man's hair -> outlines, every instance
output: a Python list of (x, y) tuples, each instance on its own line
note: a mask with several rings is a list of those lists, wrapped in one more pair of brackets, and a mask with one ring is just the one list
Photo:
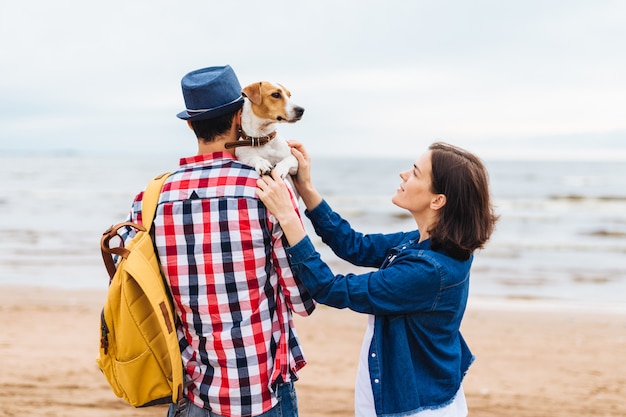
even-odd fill
[(498, 217), (494, 212), (490, 198), (488, 173), (482, 161), (474, 155), (460, 148), (437, 141), (430, 146), (432, 170), (432, 193), (445, 195), (446, 203), (439, 211), (438, 219), (430, 231), (431, 249), (436, 250), (441, 249), (455, 259), (466, 260), (476, 249), (483, 248), (493, 231)]
[(191, 124), (197, 138), (202, 140), (205, 142), (210, 142), (214, 141), (216, 137), (225, 133), (230, 129), (234, 116), (236, 115), (238, 110), (232, 112), (215, 118), (191, 121)]

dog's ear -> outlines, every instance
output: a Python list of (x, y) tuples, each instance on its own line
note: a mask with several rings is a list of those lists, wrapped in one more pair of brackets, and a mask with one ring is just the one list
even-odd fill
[(291, 94), (289, 90), (281, 84), (279, 83), (277, 83), (284, 91), (287, 96), (287, 97), (291, 97)]
[(262, 100), (261, 95), (261, 90), (262, 82), (251, 84), (243, 88), (241, 92), (243, 96), (248, 98), (253, 104), (260, 104)]

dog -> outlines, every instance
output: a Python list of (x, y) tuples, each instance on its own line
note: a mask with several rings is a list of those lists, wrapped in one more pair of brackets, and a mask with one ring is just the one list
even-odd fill
[(245, 86), (242, 90), (244, 101), (241, 118), (241, 138), (236, 143), (235, 155), (240, 162), (253, 167), (261, 175), (267, 174), (274, 170), (284, 179), (297, 173), (298, 161), (291, 153), (291, 149), (285, 140), (277, 135), (277, 123), (295, 123), (302, 118), (305, 109), (291, 102), (291, 92), (280, 84), (263, 81)]

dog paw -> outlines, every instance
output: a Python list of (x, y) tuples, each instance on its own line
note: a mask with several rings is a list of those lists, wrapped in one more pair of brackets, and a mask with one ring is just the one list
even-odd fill
[(291, 161), (287, 159), (285, 159), (277, 163), (276, 168), (275, 166), (274, 171), (278, 173), (283, 179), (287, 177), (287, 175), (295, 175), (297, 172), (297, 168), (298, 170), (297, 162), (295, 165), (291, 163)]
[(270, 174), (273, 168), (273, 166), (269, 161), (264, 159), (259, 161), (255, 164), (255, 168), (259, 175), (266, 175)]

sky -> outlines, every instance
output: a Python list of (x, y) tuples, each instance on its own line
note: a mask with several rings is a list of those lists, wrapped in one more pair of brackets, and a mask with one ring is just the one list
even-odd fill
[(81, 0), (2, 0), (0, 8), (0, 152), (159, 153), (187, 156), (196, 152), (195, 136), (175, 115), (185, 107), (179, 85), (183, 75), (198, 68), (229, 64), (234, 68), (242, 85), (263, 80), (280, 82), (291, 91), (293, 100), (307, 110), (299, 123), (279, 127), (283, 136), (303, 142), (312, 155), (394, 157), (420, 154), (431, 142), (441, 140), (467, 148), (486, 158), (626, 158), (626, 2), (619, 0), (432, 0), (342, 0), (290, 1), (136, 0), (96, 2)]

